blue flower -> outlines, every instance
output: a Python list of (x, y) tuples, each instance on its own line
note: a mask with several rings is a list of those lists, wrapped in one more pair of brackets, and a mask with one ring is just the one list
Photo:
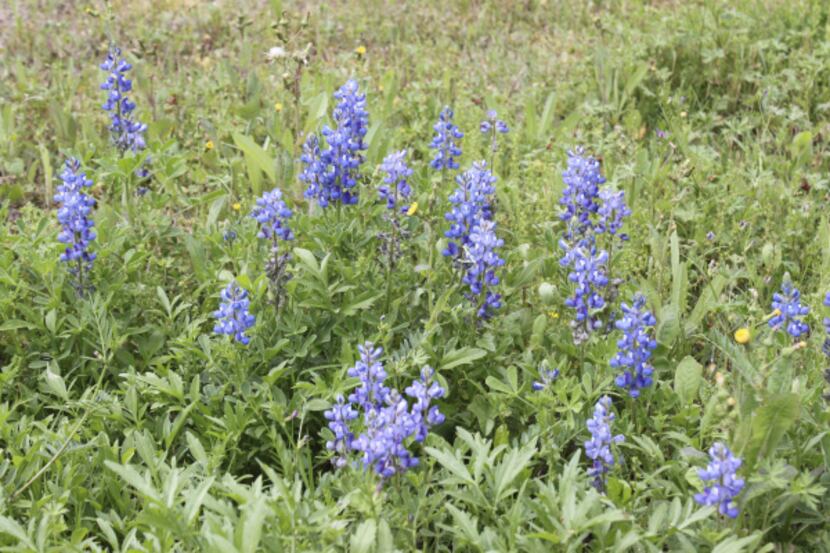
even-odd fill
[[(402, 150), (390, 154), (384, 159), (380, 167), (381, 170), (386, 173), (383, 183), (378, 189), (379, 196), (381, 200), (385, 200), (388, 209), (395, 209), (399, 201), (410, 197), (412, 191), (407, 179), (412, 175), (413, 171), (407, 166), (406, 161), (407, 150)], [(400, 212), (406, 212), (410, 206), (405, 205), (400, 207)]]
[(616, 321), (615, 327), (623, 332), (623, 336), (617, 343), (618, 351), (610, 363), (611, 368), (624, 369), (623, 374), (618, 376), (615, 381), (618, 386), (628, 388), (631, 398), (639, 397), (641, 389), (650, 386), (653, 381), (651, 377), (653, 370), (650, 360), (651, 354), (658, 344), (650, 334), (650, 330), (655, 326), (656, 320), (652, 313), (645, 308), (645, 298), (640, 294), (635, 294), (632, 306), (622, 303), (621, 307), (623, 314), (622, 318)]
[(547, 388), (559, 377), (560, 372), (557, 368), (552, 370), (548, 369), (540, 368), (539, 374), (540, 380), (532, 382), (532, 389), (535, 391), (541, 391)]
[(497, 113), (494, 109), (487, 112), (487, 118), (480, 123), (480, 131), (484, 134), (491, 134), (491, 149), (493, 152), (497, 151), (498, 146), (497, 141), (497, 133), (505, 134), (509, 132), (508, 126), (501, 120), (497, 119)]
[(87, 179), (85, 173), (80, 172), (80, 160), (70, 159), (65, 162), (65, 167), (61, 177), (63, 183), (57, 187), (54, 199), (60, 206), (57, 212), (57, 218), (62, 228), (57, 240), (67, 246), (60, 256), (60, 261), (74, 265), (70, 268), (70, 272), (76, 279), (76, 288), (79, 294), (83, 295), (89, 286), (84, 280), (84, 275), (91, 270), (96, 255), (88, 250), (95, 237), (94, 224), (90, 216), (96, 201), (83, 191), (92, 186), (93, 181)]
[(464, 135), (453, 122), (453, 110), (448, 106), (444, 107), (439, 116), (439, 121), (433, 126), (436, 133), (429, 147), (438, 151), (429, 166), (437, 170), (458, 169), (459, 165), (455, 158), (459, 157), (463, 154), (458, 142)]
[(503, 259), (498, 256), (496, 250), (503, 246), (503, 241), (496, 236), (495, 231), (496, 223), (486, 219), (480, 219), (469, 235), (469, 244), (466, 250), (466, 258), (467, 270), (462, 281), (469, 286), (468, 298), (477, 306), (477, 316), (482, 319), (487, 319), (491, 317), (493, 311), (501, 306), (501, 295), (494, 292), (493, 288), (499, 284), (499, 280), (494, 271), (505, 263)]
[(358, 350), (360, 357), (356, 364), (348, 370), (348, 376), (360, 379), (360, 385), (349, 397), (349, 401), (357, 405), (365, 411), (374, 408), (378, 408), (384, 404), (390, 392), (389, 388), (384, 384), (387, 374), (382, 364), (379, 360), (383, 352), (383, 348), (375, 347), (370, 341), (358, 346)]
[(448, 198), (453, 207), (445, 214), (445, 218), (451, 223), (450, 229), (445, 232), (445, 236), (451, 239), (446, 249), (442, 252), (444, 256), (459, 257), (462, 252), (462, 248), (470, 244), (470, 234), (476, 224), (481, 220), (488, 220), (492, 218), (491, 196), (495, 193), (495, 185), (496, 179), (488, 169), (485, 161), (474, 162), (470, 169), (461, 174), (456, 176), (457, 189)]
[(604, 476), (616, 462), (611, 448), (612, 444), (625, 441), (623, 435), (612, 435), (611, 424), (616, 416), (610, 411), (612, 404), (611, 397), (603, 396), (595, 405), (593, 417), (587, 421), (587, 427), (591, 434), (591, 439), (585, 442), (584, 445), (587, 457), (593, 461), (592, 467), (588, 471), (588, 475), (594, 478), (594, 486), (601, 492), (604, 488)]
[(736, 471), (740, 468), (742, 463), (741, 459), (734, 457), (731, 451), (723, 443), (715, 442), (709, 451), (711, 461), (707, 467), (698, 471), (699, 477), (705, 482), (711, 482), (702, 493), (695, 494), (694, 498), (697, 503), (707, 506), (717, 505), (720, 513), (731, 518), (737, 518), (739, 510), (734, 500), (744, 487), (744, 480), (737, 477)]
[[(601, 289), (606, 287), (608, 283), (606, 272), (608, 253), (604, 250), (597, 251), (595, 247), (586, 248), (577, 246), (566, 250), (566, 254), (560, 261), (561, 266), (570, 266), (572, 269), (567, 279), (575, 284), (574, 295), (565, 301), (565, 305), (575, 310), (574, 325), (583, 328), (587, 333), (601, 327), (601, 321), (594, 316), (592, 312), (605, 307), (605, 299), (600, 293)], [(565, 241), (560, 241), (560, 247), (567, 248)]]
[(345, 466), (347, 459), (347, 455), (352, 448), (352, 443), (354, 439), (354, 435), (351, 431), (350, 426), (350, 421), (356, 419), (358, 414), (351, 403), (346, 403), (342, 395), (339, 395), (336, 399), (336, 403), (331, 409), (324, 412), (324, 416), (329, 422), (328, 426), (335, 436), (334, 440), (326, 442), (326, 448), (337, 453), (333, 461), (335, 466), (339, 468)]
[(99, 67), (108, 73), (106, 81), (101, 84), (101, 89), (108, 91), (107, 101), (102, 106), (104, 110), (110, 113), (111, 122), (110, 131), (114, 142), (120, 151), (130, 150), (136, 152), (143, 150), (146, 145), (144, 135), (147, 129), (146, 125), (131, 117), (136, 105), (126, 94), (132, 90), (132, 81), (125, 76), (132, 67), (121, 55), (121, 50), (114, 46), (108, 53), (105, 61)]
[(319, 139), (315, 134), (310, 134), (307, 138), (303, 145), (303, 152), (300, 158), (303, 168), (299, 176), (300, 181), (305, 183), (307, 186), (304, 196), (309, 199), (316, 198), (320, 207), (327, 207), (329, 200), (326, 187), (328, 180), (328, 169), (322, 158)]
[(774, 331), (786, 326), (786, 331), (794, 338), (799, 338), (800, 336), (809, 332), (809, 326), (800, 319), (809, 313), (809, 307), (805, 306), (800, 303), (800, 292), (787, 281), (782, 285), (781, 293), (775, 293), (773, 297), (772, 308), (777, 312), (769, 321), (769, 325)]
[(219, 309), (214, 312), (214, 316), (218, 321), (214, 328), (214, 333), (233, 336), (235, 340), (246, 346), (250, 340), (245, 331), (255, 323), (255, 317), (249, 313), (249, 305), (248, 292), (240, 287), (236, 282), (231, 282), (221, 293), (221, 301)]
[(369, 148), (363, 139), (368, 131), (368, 117), (365, 94), (360, 94), (358, 82), (352, 79), (347, 82), (333, 95), (338, 102), (333, 111), (334, 129), (324, 125), (322, 132), (327, 147), (322, 149), (316, 135), (310, 135), (306, 141), (301, 159), (305, 167), (299, 178), (309, 186), (304, 195), (308, 198), (316, 198), (320, 207), (326, 207), (333, 203), (349, 205), (357, 203), (358, 195), (354, 189), (361, 178), (359, 168), (365, 160), (361, 152)]
[(421, 372), (421, 378), (412, 382), (405, 390), (406, 395), (416, 400), (412, 407), (411, 418), (416, 427), (415, 436), (415, 441), (422, 442), (426, 437), (430, 427), (442, 423), (445, 419), (444, 415), (440, 412), (438, 406), (430, 405), (433, 400), (444, 397), (446, 390), (433, 380), (434, 372), (431, 367), (425, 366)]
[(292, 216), (292, 212), (287, 206), (282, 197), (282, 193), (278, 188), (274, 188), (272, 191), (264, 193), (263, 196), (256, 200), (256, 206), (249, 215), (253, 218), (260, 224), (260, 230), (257, 236), (264, 239), (273, 239), (275, 243), (278, 238), (285, 241), (293, 240), (294, 236), (288, 224), (288, 219)]
[(560, 203), (565, 208), (560, 218), (566, 223), (567, 229), (566, 236), (567, 240), (584, 243), (585, 239), (590, 237), (590, 233), (594, 231), (593, 219), (598, 212), (600, 207), (599, 187), (607, 181), (601, 174), (599, 161), (590, 156), (583, 156), (584, 150), (578, 147), (576, 151), (568, 151), (567, 169), (562, 174), (565, 185)]
[[(616, 235), (622, 227), (624, 218), (630, 216), (631, 212), (625, 202), (623, 191), (613, 191), (608, 189), (604, 189), (599, 192), (599, 196), (601, 203), (597, 211), (599, 218), (595, 227), (595, 231), (597, 234), (606, 232), (611, 235)], [(625, 241), (629, 237), (625, 234), (621, 234), (620, 238)]]
[(505, 134), (509, 132), (509, 128), (502, 120), (497, 119), (497, 113), (494, 109), (487, 112), (487, 118), (481, 122), (480, 127), (481, 132), (485, 134), (490, 133), (491, 131)]
[[(430, 367), (424, 367), (419, 378), (406, 388), (405, 394), (415, 400), (411, 407), (398, 391), (385, 385), (387, 375), (380, 358), (383, 350), (368, 342), (358, 348), (360, 357), (355, 366), (348, 371), (348, 375), (360, 379), (360, 384), (349, 397), (348, 404), (340, 397), (335, 405), (324, 414), (336, 439), (327, 442), (327, 449), (336, 452), (335, 466), (346, 465), (345, 453), (349, 448), (360, 453), (364, 468), (371, 468), (384, 479), (418, 465), (418, 459), (408, 449), (409, 441), (420, 442), (426, 438), (429, 428), (444, 421), (444, 416), (432, 402), (444, 396), (445, 390), (431, 378), (435, 375)], [(353, 430), (351, 421), (355, 420), (362, 412), (363, 430), (358, 433)]]

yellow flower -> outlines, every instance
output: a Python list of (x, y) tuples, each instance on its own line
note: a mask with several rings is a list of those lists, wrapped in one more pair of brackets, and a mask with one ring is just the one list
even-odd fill
[(734, 334), (734, 338), (737, 343), (742, 344), (746, 344), (750, 342), (751, 338), (751, 334), (749, 328), (743, 327), (736, 330)]
[(283, 104), (280, 102), (276, 102), (274, 105), (274, 107), (275, 111), (279, 113), (280, 112), (283, 110)]
[(409, 217), (413, 215), (417, 212), (418, 208), (418, 202), (413, 202), (410, 206), (406, 213)]
[(363, 45), (359, 45), (354, 51), (358, 56), (362, 56), (366, 54), (367, 50), (365, 46)]
[(235, 203), (233, 203), (232, 206), (231, 206), (234, 211), (240, 211), (241, 209), (241, 203), (237, 202)]
[(208, 150), (212, 150), (214, 148), (214, 144), (212, 140), (208, 140), (205, 144), (205, 148)]
[(559, 313), (556, 311), (548, 311), (547, 315), (553, 319), (558, 319), (559, 317)]

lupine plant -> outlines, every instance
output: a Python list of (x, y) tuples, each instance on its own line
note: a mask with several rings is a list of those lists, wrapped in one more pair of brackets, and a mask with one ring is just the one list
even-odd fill
[(575, 343), (585, 342), (591, 333), (603, 327), (603, 320), (596, 314), (615, 298), (619, 279), (612, 279), (609, 274), (610, 254), (597, 244), (597, 235), (606, 234), (612, 238), (618, 236), (622, 240), (627, 240), (627, 235), (620, 233), (624, 218), (631, 214), (624, 201), (624, 193), (600, 188), (607, 180), (601, 175), (599, 162), (591, 156), (585, 156), (582, 147), (568, 153), (567, 169), (562, 174), (565, 185), (560, 202), (563, 209), (560, 217), (567, 227), (559, 244), (564, 253), (560, 261), (561, 266), (572, 269), (567, 277), (575, 284), (574, 295), (564, 303), (576, 312), (571, 324)]
[[(100, 66), (102, 70), (108, 73), (107, 78), (101, 85), (101, 89), (107, 91), (107, 99), (102, 108), (109, 113), (111, 121), (110, 130), (113, 142), (120, 152), (130, 151), (138, 153), (146, 148), (145, 135), (148, 126), (133, 117), (132, 113), (137, 105), (126, 94), (132, 90), (132, 81), (126, 77), (132, 66), (122, 55), (120, 48), (113, 46), (108, 53), (106, 59)], [(137, 176), (144, 178), (150, 175), (146, 165), (149, 160), (145, 160), (144, 164), (136, 172)]]
[(214, 312), (214, 317), (218, 320), (213, 331), (218, 334), (231, 336), (238, 342), (244, 345), (249, 345), (250, 339), (245, 332), (255, 324), (255, 316), (249, 313), (250, 302), (247, 290), (243, 289), (235, 281), (228, 284), (226, 288), (221, 292), (221, 300), (219, 309)]
[(381, 241), (381, 255), (387, 258), (387, 269), (391, 271), (401, 254), (401, 240), (405, 231), (401, 226), (400, 215), (408, 212), (410, 206), (402, 203), (410, 198), (412, 191), (407, 179), (414, 173), (406, 163), (407, 150), (403, 150), (389, 154), (383, 161), (380, 168), (385, 174), (382, 185), (378, 187), (378, 193), (380, 200), (385, 201), (388, 212), (385, 217), (390, 224), (391, 230), (378, 233)]
[(587, 421), (587, 426), (592, 438), (584, 443), (585, 450), (587, 457), (593, 461), (592, 465), (587, 474), (593, 478), (593, 485), (601, 492), (605, 487), (605, 474), (615, 465), (615, 458), (611, 448), (613, 444), (623, 442), (625, 438), (622, 434), (612, 435), (611, 424), (616, 416), (611, 412), (612, 402), (611, 398), (607, 396), (602, 396), (595, 405), (592, 418)]
[(272, 293), (274, 304), (278, 310), (282, 305), (284, 297), (284, 283), (291, 278), (288, 272), (288, 263), (291, 257), (289, 252), (279, 253), (279, 241), (289, 241), (295, 239), (287, 221), (292, 217), (292, 212), (287, 206), (283, 199), (281, 190), (275, 188), (271, 191), (266, 193), (256, 201), (256, 205), (250, 215), (261, 225), (257, 236), (262, 239), (270, 241), (270, 256), (266, 266), (266, 273)]
[(57, 187), (54, 200), (60, 204), (57, 213), (57, 218), (62, 227), (57, 240), (67, 246), (59, 259), (68, 264), (70, 273), (74, 279), (73, 284), (79, 296), (83, 296), (93, 288), (88, 278), (97, 254), (90, 251), (91, 242), (96, 238), (93, 221), (90, 216), (96, 201), (85, 193), (85, 189), (90, 188), (94, 182), (86, 178), (86, 174), (80, 171), (81, 165), (78, 159), (73, 158), (66, 161), (61, 177), (63, 183)]
[(533, 391), (541, 391), (546, 389), (559, 377), (560, 373), (559, 369), (550, 369), (543, 366), (539, 370), (539, 380), (533, 381), (531, 386)]
[(430, 144), (430, 148), (437, 150), (434, 159), (430, 162), (430, 166), (434, 169), (444, 172), (449, 169), (455, 170), (460, 167), (456, 159), (462, 155), (462, 151), (459, 144), (464, 135), (453, 122), (454, 111), (448, 106), (445, 106), (440, 113), (438, 122), (433, 126), (435, 133)]
[(645, 308), (646, 301), (644, 296), (638, 293), (634, 297), (632, 304), (621, 303), (622, 316), (615, 324), (616, 328), (622, 331), (623, 335), (617, 343), (618, 351), (609, 363), (612, 368), (623, 370), (623, 374), (617, 376), (615, 381), (618, 386), (628, 389), (629, 394), (633, 399), (639, 396), (642, 389), (651, 385), (653, 369), (650, 360), (653, 351), (656, 347), (657, 343), (652, 336), (653, 330), (656, 320), (652, 313)]
[(501, 307), (501, 295), (495, 292), (494, 288), (499, 284), (499, 279), (496, 275), (496, 270), (506, 262), (498, 255), (497, 250), (503, 246), (504, 242), (495, 235), (496, 222), (481, 218), (473, 229), (469, 236), (469, 245), (465, 248), (466, 256), (464, 260), (466, 267), (466, 273), (462, 279), (469, 287), (468, 297), (475, 307), (477, 316), (481, 319), (487, 319), (491, 317), (494, 310)]
[(702, 493), (695, 494), (694, 499), (698, 504), (710, 506), (717, 506), (720, 514), (732, 518), (736, 518), (740, 512), (734, 500), (744, 487), (744, 480), (738, 477), (736, 473), (742, 464), (742, 460), (734, 456), (727, 446), (717, 441), (709, 450), (710, 462), (705, 469), (699, 469), (698, 474), (701, 480), (709, 484)]
[(457, 188), (450, 196), (449, 200), (452, 205), (451, 210), (445, 214), (445, 219), (451, 223), (450, 228), (444, 234), (450, 240), (442, 253), (446, 256), (458, 259), (464, 255), (463, 249), (470, 245), (470, 234), (475, 226), (482, 220), (489, 220), (492, 216), (491, 203), (495, 188), (496, 177), (487, 169), (487, 165), (485, 161), (474, 162), (471, 168), (456, 177)]
[[(430, 427), (444, 422), (444, 416), (432, 402), (444, 396), (446, 391), (433, 379), (434, 374), (432, 368), (424, 367), (419, 378), (405, 389), (405, 394), (415, 401), (411, 406), (398, 391), (385, 385), (387, 374), (380, 360), (382, 349), (369, 342), (358, 346), (359, 359), (347, 374), (359, 380), (360, 384), (349, 397), (348, 403), (340, 396), (334, 406), (324, 414), (335, 439), (327, 442), (327, 448), (334, 453), (333, 463), (338, 467), (344, 467), (348, 462), (349, 452), (353, 450), (359, 453), (364, 469), (371, 468), (384, 480), (418, 465), (419, 459), (408, 450), (410, 442), (424, 442)], [(362, 423), (362, 429), (353, 429), (354, 421), (360, 419)]]
[(768, 322), (769, 326), (774, 330), (785, 329), (789, 335), (796, 339), (809, 332), (809, 326), (801, 319), (809, 313), (809, 308), (800, 302), (800, 291), (789, 282), (783, 282), (780, 293), (775, 293), (773, 297), (772, 308), (774, 312), (774, 316)]
[(480, 124), (480, 131), (485, 135), (489, 135), (490, 140), (491, 160), (491, 167), (494, 166), (494, 160), (495, 154), (498, 150), (498, 134), (506, 134), (509, 132), (509, 128), (505, 122), (499, 119), (496, 110), (488, 110), (486, 117)]
[(323, 126), (322, 133), (327, 146), (323, 149), (316, 135), (309, 135), (304, 145), (301, 160), (304, 166), (300, 178), (307, 186), (304, 197), (316, 200), (319, 205), (324, 208), (332, 204), (352, 205), (357, 203), (358, 193), (355, 188), (361, 179), (360, 168), (364, 161), (363, 151), (368, 148), (364, 138), (368, 130), (368, 114), (365, 94), (360, 93), (358, 82), (352, 78), (333, 94), (337, 102), (333, 112), (334, 128)]

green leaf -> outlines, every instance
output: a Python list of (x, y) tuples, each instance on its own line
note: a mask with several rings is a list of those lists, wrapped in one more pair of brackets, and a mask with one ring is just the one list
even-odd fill
[(425, 450), (428, 454), (434, 458), (446, 469), (452, 474), (467, 483), (475, 485), (475, 483), (465, 465), (456, 456), (449, 452), (443, 451), (430, 447), (426, 447)]
[(753, 466), (756, 461), (773, 453), (778, 444), (792, 425), (798, 420), (801, 408), (799, 395), (794, 393), (783, 393), (770, 396), (758, 410), (753, 414), (752, 423), (752, 431), (747, 454), (748, 466)]
[(18, 540), (20, 543), (25, 545), (32, 550), (37, 550), (36, 546), (31, 540), (22, 526), (13, 519), (0, 515), (0, 532), (11, 536)]
[(6, 331), (17, 330), (23, 328), (30, 330), (36, 329), (37, 327), (28, 322), (21, 320), (12, 319), (6, 321), (2, 324), (0, 324), (0, 331)]
[(276, 181), (276, 170), (274, 161), (263, 148), (259, 145), (251, 138), (245, 135), (238, 133), (233, 133), (233, 139), (237, 147), (243, 151), (247, 165), (249, 177), (251, 180), (254, 194), (258, 195), (262, 192), (261, 179), (261, 173), (265, 173), (272, 184)]
[(675, 374), (674, 389), (684, 405), (692, 402), (696, 396), (702, 379), (703, 367), (697, 360), (690, 356), (686, 356), (678, 365)]
[(159, 494), (149, 481), (140, 475), (136, 469), (130, 465), (123, 465), (107, 460), (104, 465), (119, 476), (128, 484), (134, 488), (146, 498), (160, 503)]
[(470, 347), (464, 347), (462, 348), (445, 353), (439, 365), (444, 371), (458, 366), (470, 364), (475, 361), (487, 355), (487, 352), (482, 349)]
[(352, 535), (350, 541), (350, 551), (354, 553), (369, 553), (373, 548), (375, 541), (377, 530), (377, 526), (374, 519), (368, 519), (361, 523)]

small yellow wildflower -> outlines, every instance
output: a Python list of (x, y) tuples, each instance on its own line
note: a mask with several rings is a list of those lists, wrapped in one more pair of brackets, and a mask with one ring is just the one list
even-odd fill
[(688, 114), (687, 113), (686, 111), (682, 111), (680, 114), (681, 118), (686, 118)]
[(363, 45), (359, 45), (354, 51), (358, 56), (362, 56), (366, 54), (367, 50), (365, 46)]
[(734, 334), (734, 338), (736, 342), (743, 345), (749, 343), (751, 339), (751, 333), (749, 329), (745, 327), (743, 327), (736, 330)]
[(205, 144), (205, 148), (208, 150), (212, 150), (214, 148), (214, 144), (212, 140), (208, 140)]
[(547, 315), (553, 319), (558, 319), (559, 317), (559, 313), (556, 311), (550, 310), (552, 311), (548, 311)]
[(274, 105), (274, 107), (275, 111), (279, 113), (280, 112), (283, 110), (283, 104), (280, 102), (276, 102)]
[(406, 213), (409, 217), (415, 214), (418, 210), (418, 202), (413, 202), (409, 207)]
[(240, 211), (241, 209), (241, 203), (237, 202), (235, 202), (231, 206), (234, 211)]

